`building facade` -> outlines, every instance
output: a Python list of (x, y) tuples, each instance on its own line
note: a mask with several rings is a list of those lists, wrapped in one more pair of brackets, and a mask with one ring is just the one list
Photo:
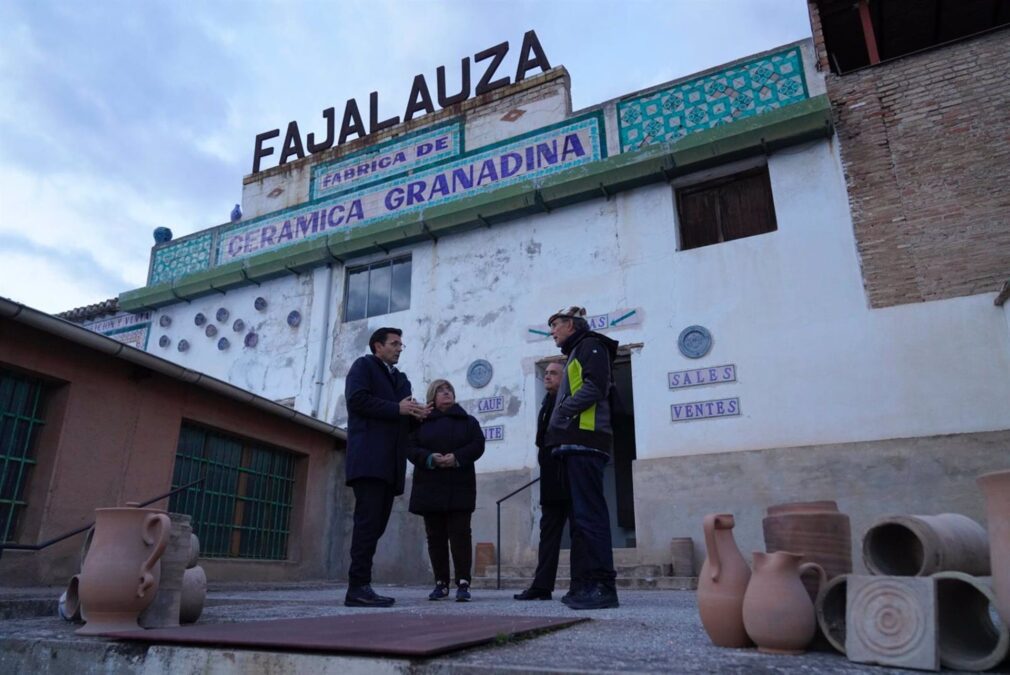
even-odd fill
[[(940, 143), (935, 157), (923, 145), (933, 123), (915, 91), (945, 72), (939, 49), (849, 74), (833, 74), (819, 18), (823, 3), (810, 2), (815, 37), (573, 112), (569, 76), (561, 66), (433, 111), (388, 128), (309, 155), (293, 135), (277, 136), (277, 156), (296, 159), (245, 176), (241, 219), (153, 247), (148, 286), (120, 295), (115, 327), (148, 351), (339, 427), (345, 425), (344, 376), (378, 326), (400, 326), (407, 348), (400, 360), (419, 398), (436, 377), (453, 381), (461, 404), (482, 422), (489, 447), (479, 463), (474, 541), (495, 541), (496, 501), (537, 476), (534, 434), (544, 364), (559, 356), (544, 323), (560, 306), (587, 306), (594, 327), (622, 343), (614, 373), (622, 403), (608, 483), (615, 547), (634, 548), (642, 562), (668, 562), (670, 538), (691, 535), (700, 546), (703, 514), (733, 512), (742, 551), (762, 550), (761, 521), (767, 505), (830, 498), (852, 517), (855, 539), (880, 514), (958, 511), (981, 519), (984, 510), (973, 477), (1009, 465), (1010, 326), (1004, 305), (993, 303), (1010, 267), (1004, 190), (989, 192), (1006, 172), (1006, 121), (958, 92), (965, 75), (948, 74), (960, 105), (934, 104), (947, 125), (987, 129), (970, 142), (992, 138), (982, 185), (965, 191), (950, 181), (977, 167), (964, 142)], [(379, 580), (420, 581), (428, 578), (423, 529), (399, 499), (377, 562)], [(535, 559), (538, 514), (535, 487), (502, 504), (502, 559), (512, 563)], [(950, 47), (1006, 78), (1007, 32), (993, 31)], [(881, 149), (877, 133), (906, 135)]]

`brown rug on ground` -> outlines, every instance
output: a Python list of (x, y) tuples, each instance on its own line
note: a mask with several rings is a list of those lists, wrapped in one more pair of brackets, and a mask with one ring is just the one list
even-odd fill
[(521, 616), (427, 615), (381, 612), (363, 612), (350, 615), (219, 624), (199, 624), (175, 628), (142, 630), (108, 634), (104, 637), (154, 643), (237, 647), (241, 648), (367, 654), (407, 657), (427, 657), (518, 636), (535, 631), (559, 629), (586, 620), (582, 618), (557, 618)]

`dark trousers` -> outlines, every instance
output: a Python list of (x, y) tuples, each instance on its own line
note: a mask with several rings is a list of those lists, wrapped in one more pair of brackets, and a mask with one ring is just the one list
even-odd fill
[(607, 458), (596, 454), (564, 454), (563, 458), (566, 479), (571, 497), (571, 573), (574, 584), (598, 583), (614, 591), (616, 575), (614, 567), (609, 513), (604, 495), (603, 476)]
[(556, 580), (561, 542), (565, 524), (570, 519), (570, 508), (567, 502), (549, 502), (541, 505), (540, 533), (538, 553), (538, 562), (531, 588), (548, 592), (553, 592)]
[(352, 538), (350, 551), (351, 561), (349, 572), (349, 585), (353, 587), (371, 584), (372, 564), (378, 541), (384, 532), (388, 523), (394, 499), (394, 488), (384, 481), (377, 479), (357, 479), (352, 486), (355, 497)]
[(455, 581), (457, 585), (463, 580), (471, 582), (472, 561), (471, 512), (452, 511), (451, 512), (423, 514), (428, 550), (436, 582), (441, 581), (448, 583), (450, 576), (450, 549), (455, 572)]

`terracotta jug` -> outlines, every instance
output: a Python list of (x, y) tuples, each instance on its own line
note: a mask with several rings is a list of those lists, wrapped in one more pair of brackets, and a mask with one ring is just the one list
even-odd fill
[(771, 553), (753, 552), (754, 571), (745, 595), (743, 605), (743, 619), (747, 634), (757, 645), (761, 652), (781, 654), (801, 654), (815, 637), (816, 621), (814, 606), (800, 578), (803, 573), (811, 569), (818, 571), (822, 585), (826, 582), (825, 571), (816, 562), (799, 563), (803, 556), (795, 553), (779, 551)]
[(79, 582), (79, 597), (87, 624), (76, 633), (90, 635), (140, 629), (136, 618), (155, 599), (160, 571), (159, 560), (167, 545), (171, 527), (169, 517), (164, 511), (127, 507), (96, 509), (96, 522), (93, 541), (85, 559)]
[(1010, 470), (983, 474), (977, 480), (986, 500), (992, 581), (997, 608), (1004, 625), (1010, 626)]
[(732, 532), (735, 522), (732, 514), (708, 514), (703, 521), (706, 550), (706, 557), (699, 576), (697, 596), (700, 617), (703, 626), (713, 643), (718, 646), (739, 648), (751, 646), (751, 642), (744, 627), (742, 611), (744, 598), (751, 572), (735, 543)]

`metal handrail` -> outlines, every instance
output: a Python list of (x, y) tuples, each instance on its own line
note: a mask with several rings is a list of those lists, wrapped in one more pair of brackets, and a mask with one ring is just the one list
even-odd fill
[(501, 563), (500, 559), (501, 551), (501, 504), (505, 501), (540, 481), (539, 477), (527, 483), (500, 499), (496, 501), (497, 515), (497, 536), (496, 551), (497, 585), (497, 590), (501, 590)]
[[(5, 549), (18, 550), (25, 550), (38, 551), (78, 534), (82, 533), (90, 529), (94, 526), (95, 522), (93, 521), (85, 526), (63, 534), (39, 544), (13, 544), (0, 542), (0, 559)], [(193, 482), (175, 489), (169, 492), (137, 504), (136, 507), (141, 508), (162, 500), (182, 491), (204, 482), (207, 477), (203, 477)]]

